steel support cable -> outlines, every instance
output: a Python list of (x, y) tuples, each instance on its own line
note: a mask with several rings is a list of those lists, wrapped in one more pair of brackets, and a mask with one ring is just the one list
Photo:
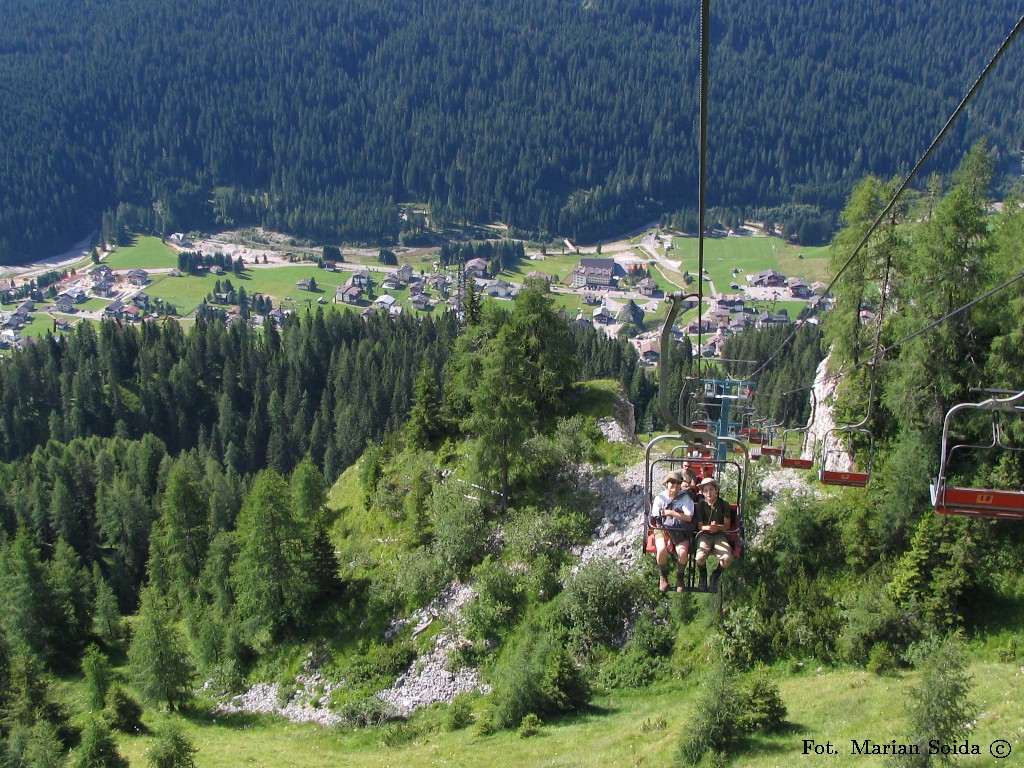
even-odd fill
[[(824, 382), (843, 376), (856, 370), (864, 365), (873, 364), (904, 344), (940, 325), (955, 316), (967, 310), (1012, 285), (1024, 279), (1024, 270), (1020, 273), (967, 303), (954, 309), (922, 328), (889, 345), (881, 348), (871, 358), (849, 366), (825, 377)], [(778, 395), (781, 397), (813, 389), (813, 384), (787, 391)]]
[[(941, 141), (966, 109), (968, 104), (1009, 46), (1024, 27), (1024, 15), (1022, 15), (948, 119), (914, 167), (894, 194), (889, 202), (873, 223), (852, 253), (836, 274), (823, 293), (823, 297), (829, 293), (841, 276), (855, 259), (885, 218), (892, 210), (907, 187), (933, 153)], [(761, 366), (750, 377), (754, 378), (768, 366), (793, 338), (797, 332), (795, 328)]]
[[(702, 0), (700, 42), (699, 125), (698, 231), (697, 324), (697, 358), (696, 373), (699, 380), (701, 367), (702, 343), (703, 288), (703, 260), (706, 205), (707, 100), (708, 67), (710, 40), (710, 0)], [(664, 364), (660, 369), (659, 404), (664, 419), (669, 426), (694, 440), (701, 440), (704, 436), (681, 424), (669, 409), (668, 385)], [(668, 354), (674, 320), (685, 297), (682, 292), (675, 292), (670, 297), (671, 305), (661, 332), (661, 347), (664, 353)]]
[(702, 349), (702, 336), (704, 257), (704, 238), (706, 218), (707, 144), (708, 69), (709, 65), (710, 31), (710, 0), (703, 0), (701, 11), (699, 109), (699, 175), (698, 198), (698, 289), (697, 368), (696, 372), (698, 380), (701, 373)]

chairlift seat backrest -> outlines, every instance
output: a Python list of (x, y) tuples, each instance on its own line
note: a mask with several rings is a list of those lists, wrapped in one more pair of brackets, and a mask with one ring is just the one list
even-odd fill
[(854, 472), (842, 472), (823, 468), (819, 470), (819, 481), (824, 485), (850, 487), (866, 487), (869, 481), (869, 477), (868, 473)]
[(932, 485), (933, 502), (937, 513), (941, 514), (973, 516), (996, 519), (1017, 520), (1024, 520), (1024, 491), (1017, 491), (953, 486), (945, 485), (937, 495)]
[(791, 468), (795, 469), (808, 470), (813, 468), (813, 460), (793, 457), (784, 457), (780, 461), (782, 468)]

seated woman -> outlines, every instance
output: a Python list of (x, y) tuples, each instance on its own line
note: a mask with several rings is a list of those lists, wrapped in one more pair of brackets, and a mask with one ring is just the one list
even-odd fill
[(688, 557), (691, 539), (695, 531), (694, 514), (694, 502), (689, 492), (683, 487), (685, 482), (689, 483), (693, 479), (687, 478), (680, 471), (672, 471), (665, 475), (663, 482), (664, 490), (655, 497), (651, 511), (651, 523), (655, 530), (656, 559), (660, 573), (659, 590), (663, 593), (669, 590), (668, 571), (668, 558), (670, 550), (675, 553), (678, 563), (676, 579), (676, 589), (681, 592), (685, 590), (684, 568)]
[[(734, 528), (733, 512), (729, 504), (719, 496), (718, 482), (713, 478), (707, 477), (698, 486), (704, 496), (697, 504), (695, 510), (696, 524), (699, 534), (697, 538), (697, 549), (695, 560), (699, 573), (698, 590), (716, 592), (721, 572), (732, 563), (732, 547), (725, 532)], [(706, 565), (707, 557), (713, 552), (718, 558), (718, 565), (713, 573), (709, 584)]]

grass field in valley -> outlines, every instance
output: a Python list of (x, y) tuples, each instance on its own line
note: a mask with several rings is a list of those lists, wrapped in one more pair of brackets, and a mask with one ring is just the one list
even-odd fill
[[(197, 768), (256, 766), (263, 768), (320, 768), (327, 765), (343, 765), (347, 768), (384, 768), (388, 766), (452, 766), (460, 768), (492, 768), (496, 765), (553, 766), (560, 768), (611, 768), (673, 765), (681, 735), (691, 721), (698, 682), (690, 678), (595, 698), (590, 713), (547, 724), (532, 738), (520, 738), (514, 730), (480, 738), (469, 729), (453, 733), (421, 732), (394, 724), (383, 729), (345, 730), (252, 716), (226, 717), (198, 715), (183, 720), (186, 735), (198, 747)], [(901, 741), (907, 729), (907, 694), (917, 677), (912, 672), (884, 678), (859, 670), (819, 671), (810, 663), (802, 672), (781, 677), (779, 689), (788, 711), (787, 726), (782, 733), (743, 740), (730, 755), (730, 768), (777, 768), (781, 766), (884, 768), (884, 757), (852, 754), (851, 740)], [(1016, 764), (1024, 749), (1024, 671), (1019, 663), (973, 663), (971, 697), (978, 712), (968, 741), (979, 746), (983, 755), (961, 758), (957, 764), (963, 768)], [(120, 737), (119, 746), (133, 768), (145, 767), (152, 736)], [(1006, 740), (1013, 751), (1010, 759), (998, 761), (989, 754), (989, 745), (996, 739)], [(805, 738), (822, 745), (830, 741), (838, 755), (804, 754)], [(165, 714), (149, 722), (150, 727), (159, 731)]]
[[(828, 282), (829, 258), (829, 249), (825, 247), (814, 248), (791, 245), (776, 237), (754, 236), (732, 236), (721, 238), (706, 238), (704, 242), (704, 264), (719, 292), (730, 293), (730, 283), (746, 284), (745, 277), (769, 269), (775, 269), (788, 277), (794, 276), (806, 279), (808, 283), (818, 280)], [(681, 269), (695, 274), (697, 270), (698, 254), (698, 241), (696, 237), (675, 237), (666, 257), (674, 261), (682, 261)], [(738, 269), (740, 274), (733, 276), (732, 269)]]

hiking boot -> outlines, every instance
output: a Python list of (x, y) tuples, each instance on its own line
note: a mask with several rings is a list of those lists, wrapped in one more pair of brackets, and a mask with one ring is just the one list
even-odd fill
[(712, 572), (710, 581), (709, 590), (710, 592), (715, 593), (718, 591), (718, 582), (721, 574), (722, 568), (717, 568)]
[(660, 593), (666, 593), (669, 588), (669, 582), (666, 573), (662, 572), (660, 575), (659, 588)]
[(707, 591), (708, 587), (707, 574), (706, 568), (701, 568), (699, 575), (698, 591)]
[(686, 588), (684, 572), (682, 570), (678, 570), (676, 575), (675, 584), (676, 591), (681, 593), (685, 592)]

